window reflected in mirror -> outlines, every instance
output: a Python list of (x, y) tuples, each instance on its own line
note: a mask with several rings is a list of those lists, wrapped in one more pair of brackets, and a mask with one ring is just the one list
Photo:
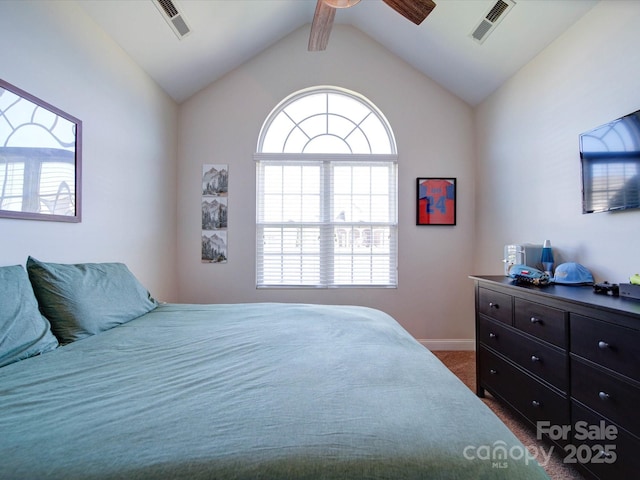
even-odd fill
[(81, 145), (82, 125), (81, 121), (0, 79), (0, 217), (73, 222), (80, 222)]

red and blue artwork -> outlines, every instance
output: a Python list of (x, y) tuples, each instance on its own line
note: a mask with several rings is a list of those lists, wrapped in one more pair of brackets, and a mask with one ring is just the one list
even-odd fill
[(417, 225), (456, 225), (456, 178), (418, 178), (417, 185)]

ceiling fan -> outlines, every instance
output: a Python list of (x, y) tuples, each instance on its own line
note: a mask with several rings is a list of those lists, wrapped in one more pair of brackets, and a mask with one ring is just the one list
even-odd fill
[[(318, 51), (325, 50), (328, 43), (329, 36), (334, 20), (336, 9), (343, 8), (348, 8), (353, 6), (360, 2), (360, 0), (317, 0), (317, 3), (312, 24), (308, 47), (308, 51)], [(388, 5), (396, 11), (412, 22), (418, 25), (429, 15), (436, 5), (433, 0), (382, 0)]]

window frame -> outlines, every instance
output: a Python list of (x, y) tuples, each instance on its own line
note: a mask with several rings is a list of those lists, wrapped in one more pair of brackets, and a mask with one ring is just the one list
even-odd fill
[[(321, 86), (302, 90), (291, 95), (274, 108), (263, 124), (254, 158), (256, 167), (256, 288), (397, 288), (398, 280), (397, 270), (398, 260), (398, 194), (397, 190), (398, 162), (395, 140), (390, 125), (382, 113), (366, 98), (356, 93), (341, 88)], [(373, 114), (378, 119), (375, 128), (383, 127), (387, 136), (389, 153), (304, 153), (304, 146), (301, 153), (263, 151), (265, 139), (275, 118), (293, 103), (309, 95), (319, 94), (326, 93), (344, 95), (361, 103), (369, 112), (360, 123)], [(353, 281), (336, 283), (336, 270), (334, 262), (340, 256), (336, 253), (337, 231), (342, 222), (336, 222), (335, 215), (331, 210), (335, 196), (332, 177), (335, 167), (341, 164), (373, 168), (382, 164), (391, 170), (387, 173), (388, 189), (388, 221), (354, 221), (344, 222), (344, 226), (354, 235), (354, 229), (360, 228), (363, 235), (368, 228), (370, 238), (386, 238), (375, 234), (374, 229), (387, 229), (388, 235), (387, 243), (388, 253), (373, 253), (374, 242), (368, 241), (370, 253), (354, 253), (353, 244), (351, 253), (341, 255), (351, 261), (352, 265), (347, 271)], [(265, 195), (261, 178), (263, 167), (277, 165), (320, 165), (320, 218), (318, 222), (292, 221), (269, 222), (264, 219), (261, 202)], [(305, 283), (304, 279), (297, 282), (266, 282), (264, 278), (265, 253), (263, 249), (265, 228), (282, 228), (280, 239), (284, 239), (284, 232), (288, 227), (301, 229), (316, 228), (326, 233), (319, 236), (317, 255), (319, 282)], [(366, 263), (367, 256), (373, 266), (376, 257), (383, 258), (382, 263), (388, 265), (382, 276), (387, 276), (384, 282), (375, 282), (376, 267), (368, 269), (369, 282), (361, 283), (353, 280), (358, 273), (367, 274), (367, 268), (359, 270), (353, 266), (357, 259)], [(331, 113), (328, 107), (329, 99), (327, 95), (327, 130)], [(282, 252), (281, 269), (285, 268), (285, 254)], [(302, 275), (305, 269), (300, 259), (299, 269)], [(318, 114), (311, 112), (306, 119)], [(354, 121), (355, 129), (361, 125)], [(374, 196), (369, 191), (369, 200)], [(367, 143), (371, 151), (371, 142)], [(287, 149), (283, 142), (283, 150)], [(298, 128), (297, 123), (292, 129)]]

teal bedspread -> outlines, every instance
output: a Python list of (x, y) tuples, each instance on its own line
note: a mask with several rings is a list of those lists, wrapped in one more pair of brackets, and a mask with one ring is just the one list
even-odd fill
[[(388, 315), (365, 307), (266, 303), (229, 305), (164, 305), (126, 324), (35, 357), (0, 368), (0, 479), (394, 479), (479, 479), (486, 478), (539, 479), (548, 477), (535, 461), (522, 457), (523, 445), (478, 398)], [(485, 458), (488, 451), (499, 458)], [(498, 457), (506, 449), (507, 459)]]

